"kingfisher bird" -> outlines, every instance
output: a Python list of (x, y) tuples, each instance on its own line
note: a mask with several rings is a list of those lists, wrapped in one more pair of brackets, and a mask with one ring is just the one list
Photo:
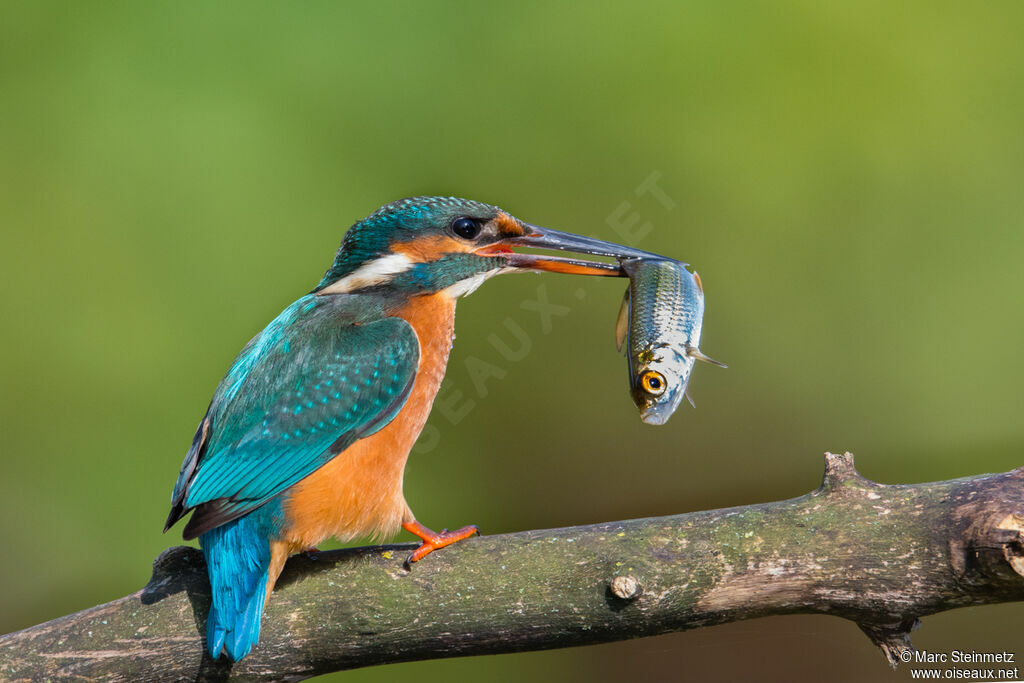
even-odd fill
[(403, 528), (423, 540), (406, 562), (416, 562), (432, 551), (475, 534), (476, 526), (436, 533), (418, 522), (403, 497), (403, 471), (411, 448), (423, 428), (444, 375), (453, 340), (456, 301), (495, 274), (526, 270), (623, 277), (619, 263), (513, 251), (516, 245), (622, 259), (653, 254), (602, 241), (527, 224), (491, 204), (451, 197), (415, 197), (389, 203), (348, 229), (331, 267), (313, 290), (287, 307), (243, 348), (222, 379), (196, 431), (174, 488), (165, 531), (191, 511), (182, 536), (187, 540), (198, 538), (207, 561), (212, 597), (205, 638), (210, 656), (241, 660), (258, 641), (264, 605), (288, 557), (332, 537), (345, 541), (365, 537), (386, 537)]

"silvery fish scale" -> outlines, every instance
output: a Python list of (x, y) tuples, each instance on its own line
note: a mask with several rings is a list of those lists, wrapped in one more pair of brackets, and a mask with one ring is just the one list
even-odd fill
[(617, 340), (620, 350), (624, 347), (628, 362), (631, 394), (640, 411), (642, 420), (649, 424), (664, 424), (678, 407), (686, 393), (687, 384), (695, 362), (700, 356), (699, 348), (704, 310), (704, 297), (700, 277), (686, 269), (686, 264), (677, 261), (642, 258), (625, 260), (620, 263), (630, 279), (617, 326)]

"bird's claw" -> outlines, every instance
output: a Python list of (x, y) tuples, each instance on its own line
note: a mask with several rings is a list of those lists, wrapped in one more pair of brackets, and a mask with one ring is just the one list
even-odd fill
[(433, 551), (447, 546), (474, 535), (479, 535), (479, 528), (473, 524), (454, 531), (443, 529), (439, 534), (415, 522), (402, 525), (409, 531), (422, 539), (423, 543), (407, 557), (404, 563), (405, 569), (411, 569), (412, 563), (417, 562)]

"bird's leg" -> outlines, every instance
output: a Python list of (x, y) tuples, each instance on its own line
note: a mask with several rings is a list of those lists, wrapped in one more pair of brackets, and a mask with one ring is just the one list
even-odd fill
[(443, 530), (439, 533), (435, 532), (416, 521), (412, 520), (402, 524), (403, 528), (421, 539), (422, 543), (407, 559), (405, 563), (407, 567), (412, 563), (418, 561), (433, 551), (469, 537), (479, 533), (478, 529), (474, 524), (454, 531)]

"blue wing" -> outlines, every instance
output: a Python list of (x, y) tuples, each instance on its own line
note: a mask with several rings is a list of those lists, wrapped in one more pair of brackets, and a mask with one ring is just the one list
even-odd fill
[(318, 297), (310, 295), (292, 304), (245, 347), (219, 385), (205, 417), (200, 424), (174, 490), (168, 527), (194, 507), (195, 511), (183, 534), (187, 540), (250, 512), (325, 464), (356, 440), (376, 432), (394, 418), (409, 396), (418, 364), (419, 346), (415, 333), (405, 320), (390, 317), (365, 320), (358, 303), (341, 297)]

